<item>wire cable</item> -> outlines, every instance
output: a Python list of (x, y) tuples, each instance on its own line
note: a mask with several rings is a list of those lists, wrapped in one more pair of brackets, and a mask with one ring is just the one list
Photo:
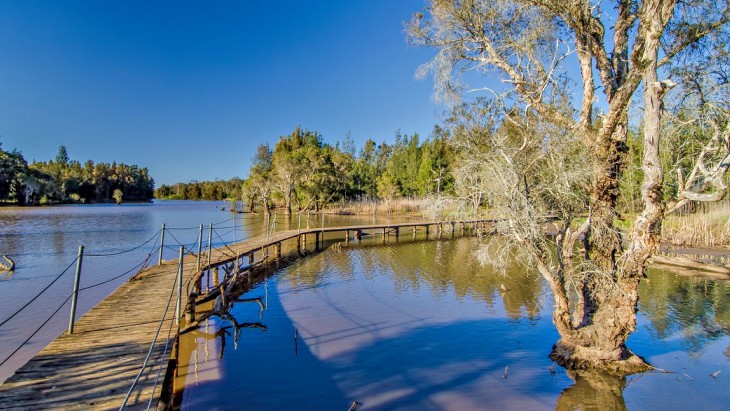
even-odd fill
[(1, 362), (0, 361), (0, 366), (4, 365), (8, 360), (12, 357), (27, 343), (59, 312), (65, 305), (71, 299), (72, 295), (69, 295), (64, 301), (39, 327), (22, 343), (7, 357)]
[(152, 402), (154, 398), (157, 386), (158, 386), (159, 380), (165, 359), (167, 355), (169, 344), (171, 340), (170, 335), (171, 337), (174, 322), (170, 320), (170, 326), (168, 330), (167, 341), (166, 341), (164, 350), (162, 354), (158, 360), (158, 367), (156, 376), (151, 395), (147, 406), (147, 410), (150, 410), (152, 406)]
[(147, 366), (149, 360), (151, 356), (163, 325), (168, 313), (174, 293), (176, 287), (175, 286), (177, 283), (177, 276), (175, 276), (175, 280), (171, 288), (170, 293), (166, 307), (159, 325), (152, 343), (151, 344), (147, 354), (140, 370), (129, 389), (120, 408), (120, 410), (126, 409), (127, 403), (142, 374)]
[(0, 327), (1, 327), (13, 318), (22, 311), (33, 302), (42, 294), (47, 290), (58, 280), (75, 264), (79, 257), (76, 257), (63, 272), (62, 272), (53, 280), (42, 290), (38, 294), (32, 298), (24, 305), (6, 319), (0, 323)]
[(119, 252), (101, 254), (85, 253), (84, 256), (89, 257), (101, 257), (114, 256), (124, 254), (138, 249), (145, 245), (160, 235), (161, 230), (157, 230), (159, 231), (150, 238), (144, 242), (139, 245), (127, 250)]
[(179, 240), (170, 232), (169, 233), (170, 237), (172, 237), (172, 239), (176, 242), (177, 242), (178, 245), (183, 245), (183, 243)]
[(82, 291), (97, 287), (115, 280), (122, 277), (143, 266), (150, 259), (151, 255), (150, 253), (146, 259), (129, 270), (123, 273), (108, 279), (92, 285), (81, 288), (77, 291)]

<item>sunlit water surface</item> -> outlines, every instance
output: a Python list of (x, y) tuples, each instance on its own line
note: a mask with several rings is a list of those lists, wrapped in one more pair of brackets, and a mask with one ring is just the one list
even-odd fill
[[(255, 214), (232, 214), (222, 210), (224, 202), (194, 201), (156, 201), (152, 203), (117, 205), (113, 204), (71, 205), (44, 207), (0, 207), (0, 255), (7, 254), (17, 263), (14, 273), (0, 272), (0, 323), (5, 322), (0, 328), (0, 368), (0, 382), (4, 381), (18, 368), (65, 330), (68, 323), (70, 302), (63, 303), (73, 290), (74, 262), (81, 244), (85, 247), (81, 276), (81, 288), (102, 284), (80, 292), (77, 319), (137, 272), (144, 260), (151, 264), (157, 264), (159, 245), (156, 237), (163, 223), (167, 226), (163, 259), (176, 259), (180, 243), (184, 244), (195, 251), (200, 225), (204, 224), (203, 243), (208, 243), (208, 224), (213, 224), (212, 244), (216, 246), (265, 233), (265, 217)], [(286, 219), (279, 215), (270, 219), (270, 226), (278, 231), (292, 228), (320, 226), (323, 222), (322, 215), (301, 214)], [(325, 215), (324, 222), (325, 226), (372, 222), (372, 217)], [(20, 313), (7, 322), (4, 321), (47, 286), (66, 269), (68, 270), (51, 287)], [(7, 358), (49, 318), (48, 323), (16, 353)], [(392, 219), (414, 218), (405, 216)]]
[(407, 242), (397, 245), (362, 245), (327, 251), (307, 258), (281, 270), (239, 298), (261, 298), (267, 307), (263, 311), (256, 302), (237, 302), (230, 311), (240, 328), (236, 330), (231, 321), (213, 317), (197, 330), (182, 337), (176, 399), (184, 409), (319, 410), (345, 410), (356, 400), (362, 409), (465, 410), (478, 409), (725, 409), (730, 402), (730, 337), (730, 287), (728, 283), (679, 277), (667, 272), (652, 271), (642, 285), (637, 331), (630, 337), (629, 346), (655, 366), (672, 373), (653, 373), (620, 378), (598, 375), (571, 375), (551, 362), (547, 355), (558, 338), (551, 319), (552, 299), (542, 279), (517, 267), (503, 276), (478, 265), (472, 256), (477, 239), (461, 239), (445, 241)]

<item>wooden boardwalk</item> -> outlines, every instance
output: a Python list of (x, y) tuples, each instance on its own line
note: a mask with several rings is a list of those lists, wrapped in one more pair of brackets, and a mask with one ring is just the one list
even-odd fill
[[(151, 348), (151, 365), (145, 368), (127, 404), (128, 409), (146, 409), (149, 404), (156, 408), (168, 362), (162, 356), (167, 345), (169, 357), (178, 328), (174, 321), (176, 296), (173, 291), (178, 268), (178, 261), (168, 261), (161, 265), (149, 267), (121, 286), (76, 322), (73, 335), (62, 335), (45, 348), (0, 386), (0, 409), (120, 409)], [(251, 238), (235, 244), (215, 249), (211, 253), (211, 267), (228, 264), (240, 257), (248, 257), (249, 264), (254, 262), (255, 254), (280, 256), (282, 242), (296, 238), (298, 250), (306, 244), (306, 237), (313, 237), (315, 250), (320, 250), (326, 233), (345, 233), (339, 240), (348, 242), (352, 233), (358, 239), (363, 232), (397, 236), (410, 227), (415, 237), (416, 229), (421, 228), (428, 238), (429, 228), (437, 227), (435, 231), (451, 235), (460, 228), (485, 222), (481, 220), (464, 222), (422, 222), (317, 228), (302, 230), (292, 230)], [(183, 258), (183, 271), (185, 279), (202, 275), (197, 269), (197, 256), (189, 255)], [(153, 343), (159, 327), (159, 338)], [(207, 254), (202, 263), (207, 266)]]

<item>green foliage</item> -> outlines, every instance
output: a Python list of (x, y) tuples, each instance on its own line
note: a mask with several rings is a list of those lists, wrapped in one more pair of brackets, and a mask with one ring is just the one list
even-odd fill
[(123, 194), (122, 190), (118, 189), (115, 189), (113, 193), (113, 197), (117, 204), (121, 204), (123, 199)]
[(307, 210), (317, 210), (332, 202), (376, 197), (389, 201), (397, 197), (438, 194), (453, 191), (452, 163), (455, 156), (448, 142), (449, 133), (436, 126), (430, 139), (422, 142), (417, 134), (410, 136), (396, 132), (395, 144), (377, 143), (372, 139), (368, 139), (359, 151), (350, 135), (346, 135), (344, 141), (332, 145), (325, 143), (319, 133), (297, 127), (290, 135), (281, 136), (272, 151), (267, 145), (259, 146), (249, 173), (249, 177), (241, 187), (241, 194), (250, 211), (257, 204), (267, 210), (270, 206), (283, 206), (289, 213), (292, 209)]
[(69, 161), (69, 158), (67, 150), (65, 146), (66, 145), (61, 145), (58, 150), (55, 160), (56, 163), (61, 164), (68, 165)]
[(18, 204), (45, 204), (65, 202), (107, 202), (116, 201), (113, 194), (118, 189), (124, 192), (124, 196), (127, 201), (148, 201), (153, 197), (154, 181), (149, 175), (147, 168), (141, 168), (135, 165), (99, 163), (95, 165), (90, 159), (83, 166), (77, 160), (70, 161), (65, 146), (60, 147), (55, 161), (28, 163), (18, 151), (7, 152), (2, 150), (0, 144), (0, 201)]
[(221, 180), (199, 182), (195, 180), (185, 183), (176, 183), (171, 186), (163, 184), (154, 191), (154, 197), (160, 199), (187, 200), (220, 200), (241, 198), (241, 186), (243, 181), (237, 177), (227, 181)]
[(26, 199), (24, 195), (24, 181), (28, 174), (28, 167), (27, 162), (20, 153), (15, 150), (8, 152), (2, 150), (2, 145), (0, 142), (0, 201), (7, 202), (12, 202), (20, 204), (24, 204)]

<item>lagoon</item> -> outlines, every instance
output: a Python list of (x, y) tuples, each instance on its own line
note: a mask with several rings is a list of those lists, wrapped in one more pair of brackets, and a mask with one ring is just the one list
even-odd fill
[(552, 296), (541, 278), (517, 264), (504, 276), (479, 265), (471, 255), (479, 240), (466, 238), (441, 241), (421, 241), (384, 245), (366, 241), (314, 255), (282, 269), (238, 297), (243, 300), (260, 298), (267, 303), (264, 311), (254, 302), (235, 303), (229, 313), (239, 328), (230, 319), (214, 317), (181, 339), (181, 355), (175, 387), (177, 404), (184, 409), (241, 409), (274, 410), (293, 405), (298, 409), (344, 409), (358, 401), (361, 410), (572, 409), (724, 409), (730, 400), (730, 343), (730, 283), (682, 277), (652, 269), (641, 287), (637, 330), (629, 339), (628, 346), (655, 366), (666, 371), (619, 378), (600, 374), (573, 374), (553, 364), (547, 355), (559, 337), (552, 324)]
[[(565, 409), (581, 408), (630, 409), (722, 409), (730, 400), (730, 286), (727, 282), (680, 277), (669, 272), (652, 270), (642, 284), (637, 329), (628, 342), (630, 348), (669, 373), (652, 373), (621, 378), (575, 375), (553, 365), (547, 356), (558, 337), (551, 320), (552, 299), (541, 279), (529, 270), (516, 265), (504, 276), (478, 265), (472, 255), (478, 239), (417, 241), (401, 238), (401, 243), (384, 245), (366, 238), (362, 242), (329, 249), (282, 268), (238, 297), (243, 298), (264, 297), (266, 310), (253, 303), (236, 303), (230, 313), (243, 328), (234, 333), (230, 321), (213, 317), (198, 330), (183, 337), (182, 358), (176, 383), (178, 405), (186, 409), (278, 409), (293, 403), (300, 409), (345, 409), (356, 400), (363, 409)], [(24, 304), (73, 263), (79, 244), (86, 247), (81, 287), (110, 281), (81, 293), (80, 312), (84, 313), (135, 272), (137, 265), (148, 257), (154, 265), (159, 247), (155, 237), (163, 222), (168, 226), (164, 259), (175, 259), (177, 243), (195, 246), (199, 224), (214, 223), (214, 245), (264, 233), (265, 220), (261, 215), (221, 213), (222, 202), (159, 202), (146, 204), (66, 206), (37, 208), (0, 208), (0, 252), (12, 255), (18, 266), (17, 272), (0, 278), (0, 322)], [(65, 274), (30, 306), (0, 328), (1, 361), (58, 308), (62, 308), (27, 345), (0, 368), (2, 381), (67, 327), (68, 304), (61, 304), (71, 291), (72, 271)], [(284, 218), (276, 216), (276, 230), (321, 225), (321, 215)], [(325, 225), (371, 223), (372, 216), (325, 216)]]

